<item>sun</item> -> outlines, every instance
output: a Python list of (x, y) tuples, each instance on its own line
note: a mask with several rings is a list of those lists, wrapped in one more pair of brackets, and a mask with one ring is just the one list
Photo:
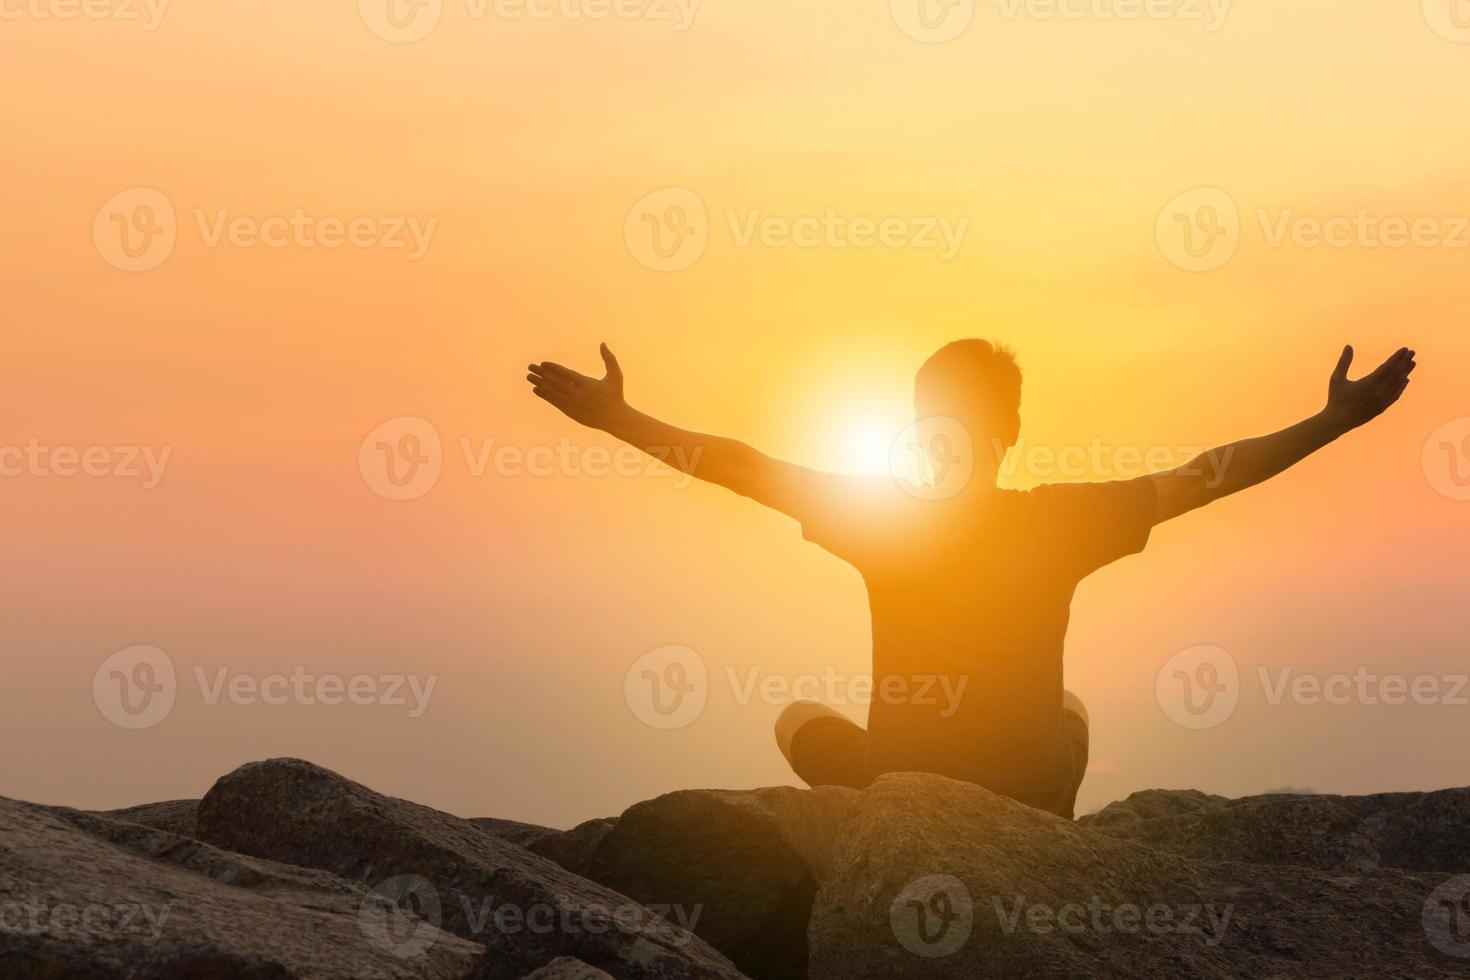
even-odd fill
[(885, 475), (890, 473), (893, 445), (898, 433), (878, 423), (863, 423), (850, 428), (844, 442), (843, 461), (846, 469), (853, 473), (863, 475)]

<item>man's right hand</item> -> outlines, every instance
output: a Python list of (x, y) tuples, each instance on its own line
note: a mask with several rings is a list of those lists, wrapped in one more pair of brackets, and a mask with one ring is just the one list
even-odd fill
[(606, 375), (600, 379), (592, 378), (552, 362), (529, 365), (527, 380), (533, 385), (533, 394), (548, 402), (569, 417), (583, 425), (609, 432), (629, 410), (623, 394), (623, 375), (616, 358), (604, 342), (599, 349), (606, 368)]
[(1330, 380), (1328, 401), (1325, 414), (1345, 431), (1362, 425), (1381, 414), (1401, 397), (1409, 382), (1409, 376), (1416, 367), (1415, 352), (1407, 347), (1401, 348), (1371, 373), (1357, 380), (1348, 380), (1347, 373), (1353, 361), (1353, 347), (1346, 346)]

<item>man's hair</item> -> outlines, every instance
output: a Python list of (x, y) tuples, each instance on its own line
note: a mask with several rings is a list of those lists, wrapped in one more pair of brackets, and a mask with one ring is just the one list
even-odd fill
[(986, 434), (1010, 444), (1018, 437), (1022, 376), (1012, 351), (1005, 347), (978, 338), (950, 342), (928, 358), (917, 373), (915, 384), (916, 396), (926, 405), (939, 407), (942, 412), (967, 424), (982, 426)]

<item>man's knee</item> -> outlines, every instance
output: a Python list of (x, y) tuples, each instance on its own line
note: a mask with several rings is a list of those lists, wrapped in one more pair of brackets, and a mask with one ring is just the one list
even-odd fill
[(808, 701), (796, 701), (786, 706), (775, 723), (775, 737), (781, 752), (789, 764), (794, 765), (792, 748), (797, 732), (812, 721), (826, 717), (844, 718), (838, 712), (822, 704)]
[(1085, 731), (1091, 722), (1086, 708), (1082, 701), (1072, 692), (1064, 690), (1063, 695), (1063, 711), (1077, 716), (1080, 720)]
[(1066, 808), (1066, 813), (1069, 817), (1075, 806), (1076, 795), (1085, 777), (1090, 753), (1089, 720), (1087, 710), (1079, 698), (1070, 692), (1064, 690), (1063, 721), (1072, 756), (1072, 784), (1069, 803)]

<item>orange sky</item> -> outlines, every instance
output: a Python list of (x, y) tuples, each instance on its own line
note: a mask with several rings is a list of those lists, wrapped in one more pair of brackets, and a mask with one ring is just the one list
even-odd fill
[[(1077, 18), (1045, 18), (1034, 3), (981, 4), (962, 33), (941, 45), (908, 37), (884, 4), (699, 3), (686, 27), (650, 16), (589, 19), (569, 0), (538, 20), (452, 0), (423, 39), (395, 45), (374, 34), (353, 4), (165, 5), (157, 21), (42, 17), (55, 0), (1, 1), (5, 322), (0, 447), (145, 447), (170, 453), (160, 479), (6, 474), (5, 646), (11, 677), (0, 689), (6, 795), (95, 808), (200, 793), (237, 763), (278, 754), (306, 757), (384, 790), (457, 812), (569, 824), (677, 787), (788, 782), (769, 730), (780, 704), (737, 703), (726, 674), (795, 677), (866, 669), (866, 603), (856, 574), (801, 540), (795, 524), (717, 489), (655, 477), (473, 474), (460, 441), (519, 447), (602, 444), (527, 395), (520, 377), (529, 360), (558, 359), (591, 371), (599, 339), (617, 349), (638, 407), (815, 466), (860, 469), (905, 416), (912, 371), (943, 341), (975, 334), (1009, 342), (1025, 370), (1024, 438), (1039, 446), (1194, 447), (1260, 433), (1317, 410), (1341, 343), (1355, 342), (1365, 362), (1412, 343), (1423, 366), (1401, 406), (1274, 484), (1158, 530), (1147, 553), (1103, 572), (1079, 591), (1068, 646), (1068, 683), (1092, 708), (1094, 762), (1081, 810), (1153, 785), (1240, 794), (1286, 785), (1350, 793), (1457, 785), (1470, 704), (1269, 704), (1256, 671), (1454, 677), (1466, 671), (1463, 615), (1470, 504), (1440, 491), (1453, 475), (1422, 462), (1431, 433), (1470, 414), (1466, 193), (1470, 49), (1436, 5), (1230, 4), (1212, 30), (1181, 0), (1175, 17), (1118, 19), (1113, 3), (1070, 3)], [(194, 671), (259, 679), (300, 669), (314, 675), (437, 678), (423, 714), (392, 705), (208, 704)], [(1155, 703), (1155, 675), (1176, 652), (1205, 643), (1227, 649), (1247, 679), (1234, 716), (1202, 732), (1175, 726)], [(697, 650), (713, 679), (703, 714), (673, 732), (643, 725), (623, 700), (625, 673), (646, 651), (672, 644)], [(111, 654), (142, 643), (166, 651), (180, 679), (173, 711), (146, 730), (114, 726), (94, 702), (93, 677)], [(743, 227), (827, 215), (964, 225), (958, 250), (742, 242)], [(442, 439), (441, 479), (421, 498), (390, 502), (363, 479), (358, 449), (379, 423), (424, 418)], [(653, 271), (624, 237), (634, 203), (668, 188), (690, 190), (706, 213), (704, 252), (687, 269)], [(1234, 256), (1205, 272), (1180, 269), (1165, 206), (1195, 188), (1219, 188), (1238, 214)], [(399, 224), (428, 233), (422, 248), (262, 246), (247, 230), (296, 214), (359, 225), (374, 243)], [(111, 216), (136, 217), (136, 188), (155, 189), (173, 209), (173, 252), (147, 271), (122, 271)], [(1429, 222), (1433, 243), (1383, 248), (1357, 217)], [(1346, 247), (1304, 245), (1312, 221), (1354, 221)]]

